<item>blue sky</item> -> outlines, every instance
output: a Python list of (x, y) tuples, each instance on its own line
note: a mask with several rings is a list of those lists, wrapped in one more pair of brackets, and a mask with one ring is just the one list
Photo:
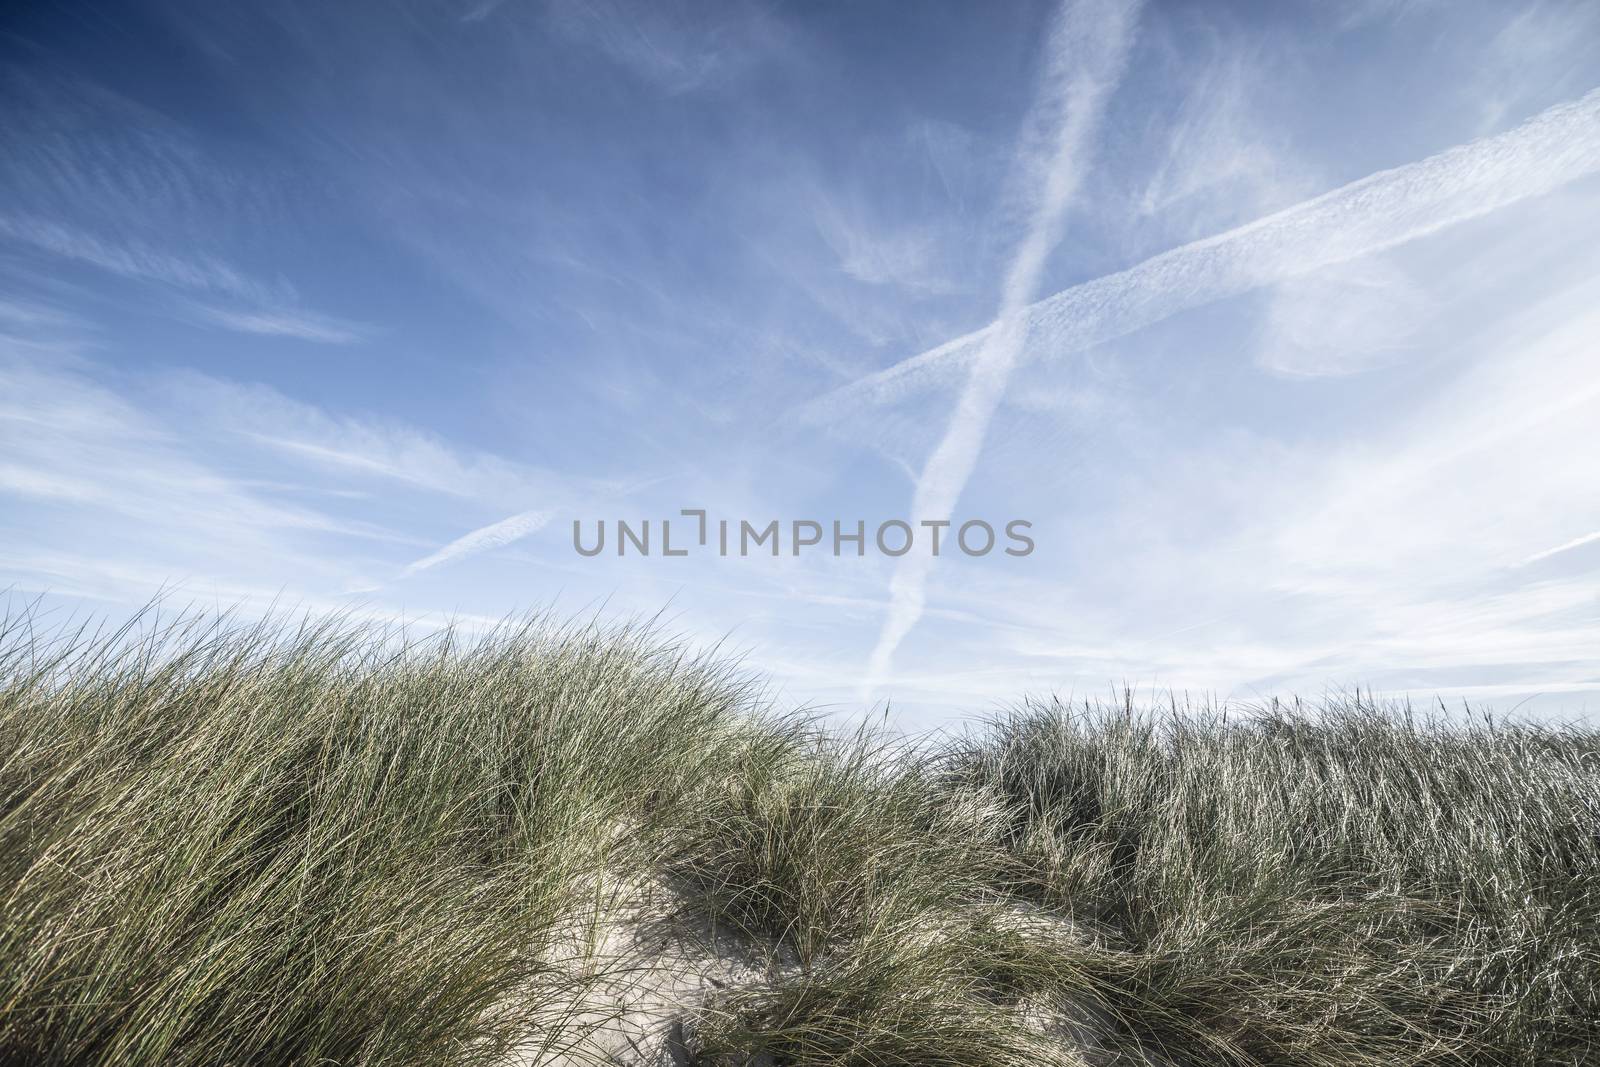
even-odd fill
[[(695, 643), (722, 642), (772, 677), (778, 697), (848, 711), (887, 699), (905, 725), (934, 724), (1034, 693), (1103, 694), (1114, 685), (1248, 699), (1349, 687), (1575, 714), (1593, 708), (1600, 667), (1600, 7), (1584, 2), (885, 4), (458, 2), (223, 4), (177, 1), (9, 8), (0, 25), (0, 587), (62, 611), (118, 616), (165, 589), (171, 601), (256, 611), (283, 604), (471, 626), (524, 609), (654, 615)], [(1029, 519), (1037, 547), (1031, 556), (581, 557), (570, 523), (671, 517), (687, 507), (734, 520)]]

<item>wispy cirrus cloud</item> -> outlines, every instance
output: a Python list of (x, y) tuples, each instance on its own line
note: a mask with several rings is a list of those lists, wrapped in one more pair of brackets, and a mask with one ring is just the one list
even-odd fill
[(0, 491), (14, 522), (29, 521), (30, 540), (66, 551), (91, 546), (130, 559), (163, 562), (176, 575), (214, 570), (217, 574), (240, 574), (274, 561), (300, 561), (309, 579), (339, 569), (339, 565), (316, 557), (307, 546), (325, 538), (365, 544), (410, 543), (410, 539), (361, 514), (340, 514), (254, 492), (197, 442), (170, 430), (168, 421), (98, 379), (96, 364), (71, 358), (41, 358), (0, 345)]
[[(1160, 227), (1168, 243), (1206, 236), (1298, 201), (1319, 188), (1302, 155), (1291, 150), (1288, 132), (1272, 126), (1264, 114), (1274, 86), (1284, 75), (1263, 43), (1191, 12), (1175, 25), (1154, 19), (1152, 52), (1162, 57), (1163, 85), (1180, 90), (1170, 122), (1153, 125), (1146, 138), (1152, 142), (1149, 172), (1131, 175), (1130, 208)], [(1120, 175), (1102, 180), (1113, 195), (1127, 179)]]
[[(176, 294), (157, 309), (231, 330), (324, 343), (347, 344), (366, 335), (368, 328), (308, 310), (294, 285), (281, 277), (266, 279), (236, 265), (222, 236), (239, 224), (281, 223), (288, 207), (274, 191), (213, 157), (188, 132), (162, 114), (83, 79), (36, 73), (13, 65), (0, 67), (0, 95), (8, 102), (0, 121), (0, 191), (6, 202), (0, 213), (0, 240)], [(195, 312), (194, 298), (206, 300)]]
[[(549, 0), (543, 5), (544, 15), (561, 34), (595, 48), (625, 68), (671, 92), (690, 91), (734, 75), (782, 51), (789, 39), (773, 10), (767, 5), (743, 2), (700, 8), (693, 5), (632, 5), (609, 0)], [(495, 12), (500, 4), (483, 4), (469, 11), (467, 18), (481, 19)]]
[(218, 259), (196, 254), (172, 255), (137, 239), (107, 240), (85, 230), (56, 221), (31, 217), (0, 216), (0, 234), (60, 257), (76, 261), (131, 279), (165, 284), (186, 290), (213, 293), (261, 303), (277, 303), (291, 297), (293, 292), (282, 286), (270, 286), (254, 281)]
[(197, 316), (204, 321), (233, 331), (269, 336), (280, 336), (327, 344), (353, 344), (369, 339), (371, 327), (312, 313), (263, 309), (239, 310), (205, 307), (197, 309)]
[(1289, 377), (1331, 377), (1367, 371), (1413, 351), (1429, 308), (1418, 284), (1386, 257), (1377, 254), (1352, 263), (1342, 263), (1280, 283), (1271, 292), (1256, 363), (1269, 372)]
[[(199, 576), (203, 591), (266, 602), (273, 582), (294, 574), (294, 587), (323, 603), (383, 587), (366, 576), (394, 570), (382, 560), (399, 546), (413, 558), (397, 572), (400, 579), (526, 537), (548, 521), (552, 511), (526, 511), (467, 534), (424, 556), (414, 555), (430, 539), (398, 531), (389, 523), (410, 510), (405, 493), (352, 493), (350, 484), (377, 477), (409, 487), (414, 497), (442, 491), (490, 508), (500, 496), (567, 498), (537, 473), (500, 457), (465, 452), (394, 421), (380, 425), (336, 418), (263, 387), (246, 389), (188, 373), (142, 383), (127, 379), (103, 384), (94, 379), (104, 368), (86, 360), (46, 360), (0, 347), (0, 502), (23, 505), (13, 513), (28, 519), (23, 543), (50, 544), (53, 551), (5, 553), (0, 561), (20, 587), (139, 602), (171, 582)], [(253, 478), (263, 459), (282, 452), (263, 432), (297, 435), (313, 474), (301, 482)], [(95, 566), (96, 553), (109, 553), (115, 565)], [(321, 455), (308, 440), (325, 442)]]
[(19, 297), (0, 298), (0, 343), (20, 351), (46, 352), (64, 355), (76, 355), (94, 343), (93, 326), (80, 317), (52, 304)]
[(548, 470), (483, 451), (460, 447), (407, 422), (349, 412), (335, 413), (296, 399), (264, 384), (231, 382), (198, 373), (171, 374), (163, 383), (166, 393), (208, 434), (221, 439), (240, 439), (336, 477), (378, 479), (434, 493), (477, 501), (488, 507), (513, 507), (532, 498), (566, 502), (574, 493), (607, 491), (612, 484), (601, 480), (560, 477)]
[(0, 216), (0, 235), (62, 258), (83, 263), (125, 278), (238, 301), (234, 307), (194, 305), (190, 316), (211, 325), (238, 332), (283, 337), (328, 344), (350, 344), (366, 339), (372, 332), (370, 327), (296, 308), (298, 299), (291, 286), (263, 283), (244, 274), (218, 258), (201, 255), (174, 255), (132, 238), (114, 242), (63, 224), (42, 219)]

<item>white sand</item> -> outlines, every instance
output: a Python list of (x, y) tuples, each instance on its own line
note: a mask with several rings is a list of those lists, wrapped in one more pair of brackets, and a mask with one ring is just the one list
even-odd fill
[(581, 1003), (574, 1005), (566, 1048), (523, 1050), (505, 1062), (504, 1067), (585, 1067), (596, 1064), (682, 1067), (690, 1062), (682, 1042), (708, 999), (720, 991), (757, 986), (779, 979), (793, 965), (730, 931), (716, 929), (681, 906), (680, 897), (659, 883), (611, 888), (596, 914), (579, 923), (569, 964), (586, 980)]
[[(503, 1061), (502, 1067), (588, 1067), (611, 1064), (633, 1067), (689, 1067), (693, 1062), (686, 1042), (708, 1001), (726, 992), (775, 984), (796, 972), (797, 965), (771, 948), (729, 931), (713, 928), (669, 888), (657, 882), (609, 887), (597, 893), (594, 912), (575, 920), (562, 958), (556, 961), (566, 977), (580, 980), (582, 990), (571, 1004), (560, 1048), (529, 1045)], [(1086, 1005), (1022, 1006), (1023, 1021), (1048, 1045), (1052, 1062), (1101, 1067), (1131, 1062), (1106, 1039), (1117, 1027), (1104, 1008)], [(1007, 909), (1004, 924), (1027, 937), (1045, 942), (1095, 936), (1073, 921), (1020, 904)], [(1150, 1067), (1173, 1067), (1163, 1056), (1146, 1050), (1142, 1061)], [(748, 1067), (765, 1067), (759, 1060)]]

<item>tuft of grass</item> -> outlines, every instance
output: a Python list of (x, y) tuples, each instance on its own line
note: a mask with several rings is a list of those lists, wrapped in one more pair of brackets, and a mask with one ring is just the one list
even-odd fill
[(688, 782), (718, 766), (741, 732), (760, 730), (749, 688), (724, 669), (685, 657), (639, 632), (518, 624), (467, 645), (449, 633), (424, 642), (328, 620), (287, 628), (186, 617), (167, 624), (147, 617), (144, 631), (39, 643), (20, 619), (0, 636), (0, 1059), (36, 1064), (493, 1063), (531, 1031), (561, 1032), (575, 992), (567, 972), (544, 963), (597, 870), (626, 861), (618, 826), (669, 807)]
[(1157, 714), (1132, 707), (1033, 705), (997, 724), (951, 761), (958, 778), (999, 792), (1012, 811), (1008, 837), (1036, 898), (1092, 916), (1115, 930), (1123, 947), (1100, 973), (1102, 992), (1161, 1046), (1201, 1051), (1209, 1062), (1249, 1064), (1576, 1064), (1600, 1051), (1600, 751), (1594, 730), (1430, 716), (1354, 698), (1320, 709), (1274, 707), (1243, 716), (1216, 711)]
[(0, 624), (0, 1064), (369, 1065), (576, 1063), (595, 1020), (590, 986), (626, 963), (604, 956), (607, 885), (665, 884), (681, 907), (741, 934), (776, 962), (766, 975), (681, 1009), (700, 1063), (810, 1065), (1232, 1064), (1248, 1067), (1571, 1066), (1600, 1060), (1600, 734), (1593, 729), (1430, 715), (1350, 697), (1318, 708), (1209, 709), (1032, 703), (959, 736), (909, 743), (771, 711), (753, 681), (712, 659), (691, 657), (649, 629), (524, 620), (472, 639), (448, 631), (425, 640), (340, 619), (258, 623), (149, 613), (123, 632), (42, 635), (26, 612)]

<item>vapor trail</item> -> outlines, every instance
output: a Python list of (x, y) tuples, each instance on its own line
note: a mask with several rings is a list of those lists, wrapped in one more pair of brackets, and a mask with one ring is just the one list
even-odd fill
[[(1083, 0), (1062, 5), (1046, 46), (1046, 68), (1019, 147), (1016, 165), (1020, 182), (1030, 200), (1031, 222), (1004, 281), (996, 322), (973, 347), (969, 373), (943, 437), (929, 458), (915, 488), (912, 515), (919, 520), (948, 520), (971, 474), (992, 417), (1018, 359), (1027, 333), (1026, 315), (1046, 259), (1059, 240), (1064, 211), (1081, 181), (1086, 146), (1091, 143), (1108, 99), (1119, 82), (1125, 68), (1140, 5), (1139, 0)], [(886, 675), (895, 650), (923, 613), (926, 581), (934, 558), (929, 554), (915, 553), (902, 557), (891, 580), (889, 610), (869, 663), (864, 689), (870, 693)]]
[(815, 399), (796, 412), (803, 422), (829, 422), (859, 407), (888, 403), (911, 393), (952, 383), (964, 368), (982, 362), (981, 353), (1001, 329), (1014, 329), (1021, 335), (1012, 342), (1029, 359), (1064, 356), (1137, 331), (1180, 312), (1409, 242), (1600, 171), (1600, 88), (1577, 100), (1552, 107), (1509, 131), (1469, 142), (1416, 162), (1377, 173), (1235, 229), (1172, 249), (1124, 270), (1070, 288), (1023, 308), (1019, 314), (952, 340)]
[(1596, 531), (1552, 548), (1532, 554), (1518, 562), (1515, 566), (1520, 567), (1529, 565), (1595, 542), (1600, 540), (1600, 531)]
[(548, 510), (529, 510), (470, 532), (444, 546), (435, 552), (408, 565), (397, 575), (397, 580), (402, 580), (435, 566), (509, 544), (531, 534), (546, 524), (554, 513)]

